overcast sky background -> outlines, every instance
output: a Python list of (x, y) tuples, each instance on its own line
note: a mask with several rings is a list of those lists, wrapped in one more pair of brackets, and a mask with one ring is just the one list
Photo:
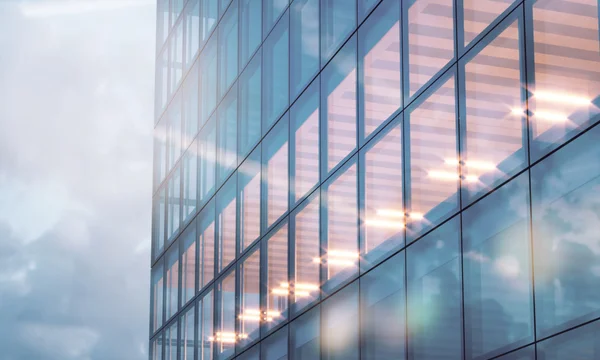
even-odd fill
[(152, 146), (155, 33), (155, 0), (0, 0), (0, 360), (27, 359), (147, 359)]

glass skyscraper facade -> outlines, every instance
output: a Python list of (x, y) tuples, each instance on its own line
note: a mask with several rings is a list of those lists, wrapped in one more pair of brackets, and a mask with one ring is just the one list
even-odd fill
[(150, 335), (151, 360), (398, 359), (600, 359), (600, 265), (600, 5), (595, 0), (158, 0)]

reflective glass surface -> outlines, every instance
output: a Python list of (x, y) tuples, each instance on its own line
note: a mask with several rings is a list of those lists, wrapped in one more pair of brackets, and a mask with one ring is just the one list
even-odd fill
[(600, 286), (600, 275), (597, 270), (600, 265), (600, 256), (598, 224), (600, 215), (600, 127), (597, 126), (589, 132), (532, 168), (531, 175), (532, 179), (534, 258), (537, 333), (541, 338), (600, 316), (600, 295), (597, 290)]
[(529, 227), (529, 199), (528, 174), (524, 173), (463, 212), (464, 309), (465, 317), (466, 353), (468, 357), (488, 357), (508, 351), (533, 340), (533, 304), (531, 280), (531, 261)]
[(220, 271), (229, 265), (236, 257), (236, 230), (237, 217), (236, 178), (232, 177), (228, 181), (221, 189), (217, 195), (216, 201), (217, 211), (217, 251), (218, 255), (217, 262), (217, 270)]
[(267, 292), (266, 298), (265, 323), (265, 330), (268, 330), (279, 324), (287, 318), (288, 305), (290, 290), (290, 285), (288, 275), (288, 225), (284, 224), (267, 239), (266, 246), (267, 251), (266, 264), (266, 279), (265, 283)]
[(309, 360), (318, 359), (320, 356), (320, 308), (316, 307), (301, 316), (291, 323), (290, 328), (290, 337), (291, 345), (290, 360)]
[(276, 332), (263, 341), (261, 345), (261, 360), (288, 360), (288, 327), (286, 326)]
[(260, 323), (267, 317), (261, 312), (260, 299), (260, 248), (254, 247), (250, 254), (242, 262), (240, 266), (240, 298), (239, 313), (237, 319), (240, 338), (239, 346), (243, 347), (259, 338)]
[(217, 285), (217, 297), (215, 311), (216, 316), (215, 331), (213, 335), (209, 336), (209, 341), (213, 343), (215, 347), (214, 356), (215, 360), (223, 360), (233, 357), (235, 350), (235, 345), (238, 340), (245, 338), (246, 333), (236, 332), (236, 320), (235, 313), (236, 301), (235, 297), (236, 291), (236, 273), (233, 269), (225, 275)]
[(191, 307), (184, 313), (180, 319), (181, 328), (180, 331), (181, 331), (179, 345), (180, 343), (179, 356), (179, 360), (194, 360), (195, 334), (195, 317), (196, 311), (195, 307)]
[(241, 68), (243, 68), (259, 46), (262, 40), (261, 24), (262, 22), (262, 0), (239, 0), (240, 22), (240, 50), (239, 59)]
[(405, 359), (405, 327), (406, 323), (405, 294), (405, 253), (401, 252), (360, 278), (360, 310), (362, 338), (361, 349), (361, 359), (376, 360), (399, 359)]
[(354, 282), (324, 301), (321, 306), (322, 314), (322, 335), (321, 339), (322, 345), (322, 359), (331, 360), (348, 360), (359, 359), (359, 289), (358, 282)]
[(242, 157), (246, 155), (260, 139), (261, 134), (261, 58), (259, 51), (244, 71), (240, 76), (239, 85), (239, 138), (238, 142), (239, 146), (238, 151)]
[(240, 203), (240, 211), (238, 219), (239, 221), (239, 242), (240, 246), (239, 250), (243, 251), (259, 237), (261, 233), (261, 211), (260, 207), (261, 191), (261, 155), (260, 148), (256, 148), (239, 168), (238, 177), (238, 187)]
[(295, 0), (290, 7), (290, 67), (291, 95), (296, 96), (319, 69), (319, 0)]
[(181, 264), (181, 302), (180, 306), (184, 306), (187, 302), (191, 300), (195, 294), (196, 290), (196, 276), (195, 278), (196, 270), (196, 224), (192, 223), (186, 229), (180, 238), (181, 256), (180, 260)]
[(263, 165), (264, 169), (263, 180), (266, 199), (266, 228), (268, 228), (284, 214), (288, 210), (289, 168), (288, 164), (289, 150), (289, 144), (288, 139), (289, 133), (288, 118), (287, 113), (277, 124), (265, 138), (265, 140), (262, 144), (263, 148)]
[(356, 0), (321, 0), (321, 51), (322, 63), (324, 63), (331, 58), (331, 57), (356, 26), (357, 17), (356, 6)]
[(199, 279), (199, 289), (204, 288), (209, 282), (213, 280), (215, 268), (215, 213), (214, 200), (206, 206), (198, 216), (197, 225), (198, 247)]
[(263, 48), (263, 83), (262, 102), (263, 134), (272, 125), (283, 112), (289, 102), (289, 13), (286, 12), (265, 41)]

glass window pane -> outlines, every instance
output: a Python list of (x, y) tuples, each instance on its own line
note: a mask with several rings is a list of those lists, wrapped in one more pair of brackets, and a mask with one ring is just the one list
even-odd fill
[(198, 217), (198, 230), (199, 276), (199, 289), (201, 289), (209, 283), (214, 278), (215, 256), (215, 212), (214, 201), (211, 201), (201, 212)]
[(194, 351), (195, 333), (194, 329), (195, 325), (195, 307), (192, 306), (185, 314), (181, 316), (180, 320), (181, 326), (180, 349), (180, 353), (179, 360), (194, 360)]
[(293, 98), (302, 90), (307, 83), (319, 69), (319, 0), (295, 0), (290, 7), (290, 21), (291, 23), (290, 38), (291, 53), (290, 62), (291, 94)]
[[(502, 360), (535, 360), (535, 347), (536, 346), (532, 345), (527, 347), (497, 358), (495, 359)], [(541, 360), (544, 358), (540, 357), (539, 359)]]
[(288, 30), (289, 24), (287, 12), (263, 44), (263, 92), (262, 96), (263, 116), (263, 133), (267, 131), (287, 107), (289, 100), (289, 88), (288, 84), (289, 72), (289, 34)]
[(408, 53), (408, 85), (409, 91), (407, 95), (411, 97), (420, 89), (454, 58), (454, 0), (417, 0), (404, 2), (409, 9), (405, 12), (408, 18), (407, 33), (403, 35)]
[(267, 241), (266, 288), (267, 288), (266, 305), (266, 323), (265, 329), (270, 329), (277, 325), (287, 318), (288, 302), (288, 298), (290, 291), (290, 286), (288, 278), (288, 226), (285, 224), (275, 232)]
[(219, 57), (220, 61), (219, 68), (219, 93), (221, 98), (224, 95), (231, 85), (238, 74), (238, 17), (237, 0), (232, 6), (228, 8), (227, 12), (224, 16), (219, 26)]
[(537, 346), (537, 359), (549, 360), (576, 359), (596, 359), (600, 357), (600, 343), (598, 340), (600, 337), (600, 321), (596, 321), (592, 323), (541, 342)]
[(184, 154), (183, 161), (183, 214), (184, 222), (187, 222), (196, 211), (197, 197), (198, 192), (197, 189), (198, 181), (197, 177), (198, 171), (198, 158), (196, 150), (198, 145), (195, 142), (188, 151)]
[(180, 237), (181, 253), (181, 306), (183, 307), (188, 301), (192, 299), (196, 292), (196, 223), (191, 223)]
[(214, 304), (213, 294), (212, 290), (204, 295), (198, 303), (199, 322), (198, 333), (198, 360), (213, 360), (214, 331), (213, 302)]
[(508, 351), (533, 340), (533, 311), (531, 281), (531, 264), (529, 232), (529, 205), (528, 174), (524, 173), (463, 212), (463, 243), (466, 351), (467, 358), (482, 357), (489, 357)]
[(460, 250), (460, 218), (457, 216), (410, 246), (407, 250), (408, 310), (408, 351), (410, 360), (443, 359), (451, 360), (462, 357), (462, 286)]
[(261, 215), (260, 203), (261, 195), (261, 155), (260, 148), (257, 148), (241, 165), (238, 172), (238, 184), (240, 204), (240, 212), (239, 216), (240, 228), (240, 252), (244, 251), (251, 244), (260, 237), (261, 231), (260, 225)]
[(171, 35), (170, 44), (171, 55), (170, 58), (170, 69), (171, 67), (170, 76), (170, 88), (169, 95), (176, 91), (177, 87), (182, 79), (184, 63), (183, 54), (183, 35), (184, 31), (183, 26), (183, 21), (180, 21), (175, 27)]
[(201, 15), (202, 13), (201, 32), (201, 38), (203, 43), (207, 40), (215, 26), (217, 22), (218, 18), (218, 0), (202, 0), (202, 8)]
[(358, 0), (358, 4), (359, 24), (369, 13), (381, 0)]
[(153, 226), (153, 255), (155, 259), (162, 251), (164, 247), (165, 242), (166, 200), (166, 186), (163, 186), (158, 192), (154, 199), (154, 203), (153, 218), (152, 222)]
[(167, 128), (166, 124), (167, 120), (167, 117), (163, 117), (159, 122), (154, 131), (154, 153), (153, 186), (153, 190), (156, 190), (160, 185), (164, 179), (166, 175), (167, 159)]
[(237, 91), (235, 85), (226, 96), (219, 106), (218, 117), (218, 122), (219, 126), (218, 133), (218, 157), (217, 161), (219, 171), (218, 176), (219, 182), (224, 181), (237, 165)]
[(236, 360), (260, 360), (260, 343), (255, 345), (254, 346), (237, 357)]
[(535, 166), (531, 171), (534, 229), (534, 248), (536, 312), (538, 337), (545, 337), (600, 316), (600, 274), (597, 270), (600, 266), (598, 227), (600, 216), (600, 126), (596, 127)]
[(464, 47), (468, 46), (471, 41), (476, 37), (508, 8), (516, 0), (463, 0), (463, 9), (464, 33)]
[(164, 340), (163, 338), (164, 334), (162, 333), (154, 338), (151, 342), (151, 351), (152, 355), (151, 359), (154, 360), (162, 360), (163, 358), (163, 344)]
[(263, 33), (265, 38), (269, 32), (274, 25), (277, 20), (281, 15), (286, 8), (288, 4), (288, 0), (264, 0), (264, 17), (263, 22), (264, 28)]
[(178, 345), (177, 336), (177, 330), (178, 324), (175, 320), (167, 330), (165, 334), (166, 341), (165, 352), (165, 360), (177, 360), (177, 343)]
[(240, 24), (241, 28), (240, 35), (240, 66), (243, 68), (262, 41), (261, 31), (262, 13), (262, 0), (239, 0), (240, 12)]
[(260, 251), (258, 245), (248, 257), (241, 262), (240, 269), (241, 284), (240, 295), (240, 306), (238, 318), (238, 324), (240, 339), (238, 346), (241, 349), (260, 337), (259, 326), (262, 320), (267, 318), (261, 314), (260, 303)]
[(163, 275), (164, 269), (162, 259), (152, 270), (151, 301), (152, 307), (151, 312), (152, 316), (151, 327), (152, 332), (153, 332), (162, 326), (163, 320), (163, 304), (164, 284), (164, 280)]
[(168, 55), (169, 57), (169, 49), (168, 44), (163, 51), (158, 57), (156, 61), (157, 62), (156, 66), (155, 95), (155, 113), (157, 117), (162, 113), (166, 106), (169, 94), (168, 78), (169, 70)]
[(261, 360), (288, 360), (288, 328), (289, 327), (285, 326), (264, 340), (261, 344), (262, 349)]
[(212, 195), (215, 191), (216, 175), (216, 125), (215, 127), (216, 117), (212, 117), (200, 133), (198, 143), (198, 153), (200, 165), (199, 174), (199, 200), (201, 204), (205, 203)]
[(217, 233), (218, 255), (218, 272), (234, 261), (236, 254), (236, 179), (234, 175), (220, 190), (217, 196)]
[(186, 33), (186, 68), (189, 68), (198, 51), (199, 47), (200, 25), (200, 0), (190, 0), (187, 5), (185, 21)]
[(359, 359), (359, 306), (358, 281), (356, 281), (323, 302), (322, 307), (322, 337), (323, 345), (322, 352), (324, 360), (348, 360)]
[(402, 155), (402, 126), (401, 122), (396, 122), (380, 136), (374, 140), (363, 149), (361, 155), (364, 168), (361, 175), (364, 179), (364, 209), (364, 235), (362, 239), (362, 262), (365, 268), (369, 268), (402, 246), (404, 242), (405, 213), (403, 207), (403, 188), (402, 181), (403, 177), (402, 170), (403, 166)]
[(324, 63), (331, 58), (331, 57), (350, 33), (356, 28), (356, 0), (321, 0), (321, 49), (322, 63)]
[(305, 203), (300, 205), (297, 211), (292, 217), (295, 239), (294, 263), (295, 265), (294, 271), (293, 294), (292, 300), (294, 303), (293, 310), (296, 314), (309, 304), (319, 297), (320, 279), (320, 262), (318, 261), (320, 257), (320, 200), (319, 193), (317, 192), (311, 198), (307, 199)]
[(169, 0), (157, 0), (157, 29), (156, 27), (157, 34), (157, 49), (160, 49), (165, 42), (168, 35), (169, 27), (170, 27), (169, 22), (170, 9), (169, 8)]
[(219, 13), (222, 15), (227, 9), (232, 0), (219, 0)]
[(292, 162), (290, 168), (290, 180), (292, 183), (290, 190), (294, 194), (291, 199), (294, 203), (306, 195), (308, 191), (314, 187), (319, 181), (319, 81), (317, 78), (293, 105), (290, 112), (291, 140), (290, 150), (292, 154), (290, 161)]
[(168, 238), (169, 242), (173, 240), (173, 236), (179, 228), (180, 224), (180, 199), (181, 188), (180, 169), (178, 166), (173, 172), (169, 181), (168, 198), (168, 209), (167, 224)]
[(174, 246), (167, 252), (166, 259), (166, 264), (167, 268), (166, 277), (166, 320), (170, 319), (178, 310), (179, 281), (179, 250), (178, 246)]
[(340, 174), (329, 183), (324, 186), (325, 202), (322, 207), (325, 213), (323, 221), (326, 231), (326, 254), (320, 259), (326, 268), (326, 283), (324, 287), (325, 291), (329, 291), (357, 274), (359, 258), (358, 239), (358, 215), (357, 192), (357, 167), (355, 163), (347, 168), (340, 170)]
[(196, 62), (188, 74), (184, 83), (183, 94), (183, 125), (182, 148), (186, 149), (193, 140), (198, 132), (199, 118), (199, 76), (198, 72), (199, 62)]
[(238, 340), (243, 338), (244, 334), (235, 332), (235, 303), (236, 273), (234, 269), (222, 278), (217, 287), (218, 294), (216, 312), (216, 332), (208, 339), (215, 343), (216, 350), (215, 353), (215, 360), (221, 360), (228, 359), (233, 356), (235, 349), (235, 344)]
[(181, 155), (182, 149), (182, 116), (181, 93), (180, 91), (175, 97), (169, 107), (168, 112), (168, 126), (167, 130), (169, 145), (168, 153), (169, 152), (167, 169), (171, 170)]
[(353, 37), (340, 51), (321, 73), (321, 103), (324, 119), (326, 146), (323, 150), (322, 163), (324, 167), (323, 176), (331, 170), (356, 148), (356, 116), (357, 103), (356, 94), (357, 88), (356, 37)]
[(239, 102), (240, 102), (239, 109), (240, 113), (239, 120), (240, 125), (239, 142), (239, 153), (242, 158), (253, 148), (260, 139), (261, 135), (261, 56), (259, 51), (248, 66), (240, 76), (239, 85), (240, 89)]
[(533, 76), (533, 83), (529, 90), (534, 94), (529, 100), (530, 122), (532, 129), (532, 161), (536, 160), (600, 119), (600, 57), (599, 2), (594, 0), (574, 2), (565, 0), (543, 1), (527, 1), (529, 11), (533, 20), (533, 56), (527, 56), (531, 62), (528, 67)]
[(288, 125), (289, 118), (286, 114), (269, 133), (262, 142), (264, 159), (264, 171), (265, 195), (267, 199), (267, 205), (265, 209), (266, 227), (268, 228), (286, 212), (288, 208), (288, 187), (289, 183), (288, 160), (288, 136), (289, 132)]
[(171, 24), (175, 23), (179, 17), (183, 8), (185, 1), (186, 0), (171, 0)]
[(407, 202), (408, 211), (407, 236), (411, 241), (432, 227), (438, 224), (458, 209), (459, 174), (457, 165), (448, 164), (447, 159), (457, 159), (456, 112), (455, 85), (454, 75), (449, 78), (441, 79), (437, 89), (414, 108), (408, 110), (405, 133), (409, 136), (407, 149), (410, 165), (408, 180), (410, 185)]
[(215, 109), (217, 104), (217, 45), (216, 36), (214, 36), (207, 44), (202, 53), (200, 60), (200, 104), (201, 102), (200, 111), (200, 124), (204, 124)]
[(512, 16), (506, 20), (503, 31), (491, 41), (464, 65), (465, 89), (466, 97), (465, 116), (461, 118), (466, 136), (460, 161), (456, 159), (445, 159), (452, 165), (460, 163), (465, 180), (463, 184), (463, 205), (469, 204), (478, 195), (488, 191), (502, 181), (507, 179), (526, 166), (527, 160), (527, 126), (522, 109), (524, 108), (522, 99), (523, 91), (521, 84), (521, 76), (520, 31), (519, 20)]
[(320, 309), (317, 305), (317, 307), (307, 312), (291, 323), (290, 327), (291, 345), (291, 349), (290, 360), (312, 360), (320, 358)]
[(360, 280), (362, 341), (361, 348), (362, 358), (372, 360), (405, 359), (405, 317), (406, 312), (405, 303), (405, 260), (404, 253), (399, 253), (365, 275)]
[(362, 83), (360, 94), (361, 124), (363, 134), (361, 140), (366, 138), (397, 110), (402, 106), (401, 89), (402, 85), (401, 80), (400, 13), (400, 2), (385, 0), (366, 21), (359, 30), (359, 54), (361, 66), (360, 78)]

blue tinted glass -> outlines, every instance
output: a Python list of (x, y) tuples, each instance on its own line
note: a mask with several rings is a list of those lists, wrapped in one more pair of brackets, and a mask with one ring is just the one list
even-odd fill
[(177, 360), (177, 342), (178, 344), (177, 333), (178, 325), (177, 321), (174, 321), (165, 332), (166, 343), (165, 350), (165, 360)]
[(163, 315), (164, 311), (163, 306), (164, 298), (163, 300), (164, 288), (164, 271), (163, 264), (162, 260), (152, 269), (151, 280), (152, 278), (151, 289), (151, 328), (152, 332), (153, 332), (162, 326), (163, 320)]
[(162, 333), (157, 336), (151, 341), (151, 359), (154, 360), (162, 360), (163, 358), (163, 344), (164, 342), (163, 337), (164, 333)]
[(263, 0), (264, 6), (264, 17), (263, 22), (264, 28), (263, 33), (265, 38), (269, 32), (272, 28), (279, 17), (286, 8), (288, 4), (288, 0)]
[(238, 360), (260, 360), (260, 344), (257, 344), (250, 349), (246, 351), (236, 358)]
[(199, 289), (201, 289), (214, 279), (215, 263), (215, 210), (214, 201), (210, 201), (199, 214), (197, 223), (198, 253), (198, 260), (199, 264), (198, 268), (199, 278)]
[(243, 157), (250, 151), (259, 140), (261, 135), (261, 57), (259, 52), (244, 71), (240, 77), (239, 83), (240, 89), (239, 99), (240, 103), (240, 113), (239, 154)]
[[(535, 360), (535, 347), (536, 346), (532, 345), (527, 347), (508, 354), (497, 358), (495, 359), (499, 360)], [(541, 356), (539, 360), (544, 360)]]
[(298, 99), (291, 108), (290, 115), (290, 125), (291, 129), (290, 136), (290, 179), (291, 185), (290, 187), (292, 203), (295, 203), (307, 194), (319, 181), (319, 79), (316, 79)]
[(217, 102), (217, 44), (216, 37), (214, 35), (204, 49), (200, 58), (201, 62), (200, 81), (200, 113), (200, 124), (204, 124), (215, 109)]
[(229, 92), (219, 106), (218, 115), (218, 154), (217, 161), (219, 166), (218, 178), (220, 183), (228, 176), (237, 165), (237, 128), (238, 122), (237, 109), (237, 91), (235, 87)]
[(288, 351), (288, 328), (289, 327), (285, 326), (264, 340), (261, 344), (261, 360), (287, 360)]
[(228, 6), (231, 2), (233, 0), (219, 0), (219, 13), (222, 14), (226, 11)]
[(379, 126), (402, 106), (401, 85), (400, 6), (398, 1), (386, 0), (379, 6), (360, 28), (359, 35), (360, 81), (361, 85), (359, 94), (360, 100), (360, 110), (361, 140), (372, 134)]
[(186, 78), (183, 87), (183, 134), (182, 145), (183, 149), (187, 148), (189, 144), (193, 141), (198, 131), (199, 127), (199, 75), (198, 71), (199, 67), (199, 61), (196, 61)]
[(323, 345), (322, 352), (324, 360), (348, 360), (359, 359), (359, 307), (358, 281), (356, 281), (323, 302), (322, 307), (322, 339)]
[(263, 49), (263, 92), (262, 96), (263, 114), (263, 132), (266, 132), (288, 105), (289, 97), (289, 88), (288, 83), (289, 71), (288, 52), (289, 48), (288, 15), (286, 13), (265, 41)]
[(166, 315), (165, 319), (167, 320), (173, 316), (177, 312), (178, 308), (179, 282), (179, 251), (177, 242), (174, 246), (169, 249), (166, 256), (166, 276), (165, 280), (166, 286)]
[(281, 119), (266, 136), (262, 143), (264, 172), (263, 177), (263, 187), (267, 201), (265, 209), (266, 227), (268, 228), (288, 210), (288, 192), (289, 178), (288, 165), (289, 143), (288, 141), (289, 133), (288, 117), (286, 113)]
[(600, 320), (571, 331), (562, 334), (547, 340), (543, 341), (537, 345), (537, 359), (542, 360), (553, 360), (574, 359), (572, 360), (596, 359), (600, 359)]
[(457, 359), (462, 357), (462, 312), (460, 264), (460, 218), (456, 217), (411, 245), (407, 250), (408, 308), (408, 328), (409, 334), (408, 352), (410, 360), (442, 359)]
[[(197, 334), (198, 340), (197, 344), (198, 348), (198, 353), (197, 360), (213, 360), (214, 344), (215, 344), (214, 337), (214, 315), (213, 311), (214, 297), (212, 289), (202, 297), (198, 303), (198, 330)], [(212, 337), (213, 341), (210, 341)]]
[(186, 223), (194, 213), (196, 209), (197, 199), (198, 191), (197, 193), (198, 177), (197, 179), (198, 171), (198, 157), (196, 151), (197, 145), (195, 142), (183, 156), (183, 180), (182, 178), (183, 186), (183, 219)]
[(180, 316), (179, 321), (181, 325), (180, 328), (179, 353), (179, 360), (194, 360), (195, 334), (194, 328), (195, 326), (195, 318), (196, 310), (194, 306), (190, 306), (183, 315)]
[(179, 240), (181, 249), (180, 259), (181, 265), (181, 296), (180, 298), (181, 302), (180, 306), (183, 307), (195, 295), (196, 289), (196, 234), (196, 223), (191, 223), (184, 231)]
[(169, 180), (168, 197), (167, 222), (167, 231), (168, 237), (167, 236), (168, 243), (172, 241), (180, 226), (181, 219), (180, 215), (181, 203), (181, 182), (180, 180), (181, 168), (177, 167), (173, 172)]
[(353, 37), (340, 51), (321, 73), (321, 115), (324, 119), (323, 124), (323, 132), (324, 136), (321, 154), (322, 178), (337, 165), (356, 148), (356, 139), (357, 101), (356, 97), (357, 85), (357, 61), (356, 54), (357, 48), (356, 37)]
[(202, 43), (206, 41), (210, 35), (215, 26), (217, 22), (218, 14), (218, 0), (202, 0), (201, 21), (200, 27), (201, 29), (201, 41)]
[(235, 349), (235, 343), (243, 334), (235, 332), (235, 312), (236, 276), (235, 269), (223, 277), (217, 287), (218, 293), (216, 307), (216, 327), (214, 335), (208, 338), (216, 345), (215, 359), (219, 360), (228, 359), (233, 356)]
[(370, 10), (374, 8), (381, 0), (358, 0), (358, 7), (359, 21), (363, 19), (369, 14)]
[(262, 40), (261, 32), (262, 12), (262, 0), (239, 0), (240, 11), (240, 28), (240, 66), (243, 68), (259, 45)]
[(153, 232), (152, 236), (153, 240), (153, 255), (155, 259), (162, 251), (164, 247), (165, 241), (165, 233), (166, 199), (166, 186), (163, 186), (158, 192), (154, 199), (153, 220)]
[(295, 0), (290, 7), (290, 45), (291, 49), (290, 66), (291, 92), (292, 98), (296, 96), (319, 69), (319, 0)]
[(337, 49), (356, 26), (356, 0), (321, 0), (321, 51), (322, 63), (326, 62), (335, 52)]
[(290, 331), (291, 343), (291, 349), (290, 360), (310, 360), (319, 359), (320, 355), (320, 310), (318, 306), (317, 307), (307, 312), (291, 323)]
[(227, 11), (219, 26), (219, 59), (220, 63), (219, 72), (219, 93), (221, 97), (228, 89), (231, 85), (233, 81), (237, 76), (238, 72), (238, 18), (237, 1)]
[(215, 126), (216, 116), (213, 116), (207, 123), (200, 133), (198, 143), (199, 171), (198, 176), (199, 180), (198, 191), (200, 204), (204, 204), (215, 191), (216, 173), (216, 124)]
[(217, 235), (218, 259), (217, 270), (220, 271), (229, 265), (236, 258), (236, 231), (237, 217), (236, 178), (235, 173), (223, 186), (217, 194), (216, 199), (217, 228), (216, 237)]
[(257, 147), (240, 166), (238, 173), (238, 195), (240, 199), (239, 220), (239, 236), (240, 252), (243, 251), (257, 239), (261, 233), (261, 209), (260, 205), (261, 193), (261, 154), (260, 147)]
[(529, 207), (528, 174), (524, 173), (485, 198), (475, 204), (463, 213), (463, 244), (466, 347), (467, 357), (490, 356), (508, 351), (533, 339), (533, 311), (531, 281), (531, 264), (529, 230)]
[(556, 153), (545, 159), (531, 170), (534, 226), (534, 248), (536, 311), (538, 337), (544, 337), (597, 317), (600, 313), (600, 274), (597, 270), (600, 266), (600, 256), (598, 252), (598, 221), (600, 214), (600, 126), (597, 126)]
[(405, 264), (404, 253), (399, 253), (365, 275), (360, 280), (362, 341), (361, 348), (361, 359), (371, 360), (405, 359), (405, 291), (404, 276)]

